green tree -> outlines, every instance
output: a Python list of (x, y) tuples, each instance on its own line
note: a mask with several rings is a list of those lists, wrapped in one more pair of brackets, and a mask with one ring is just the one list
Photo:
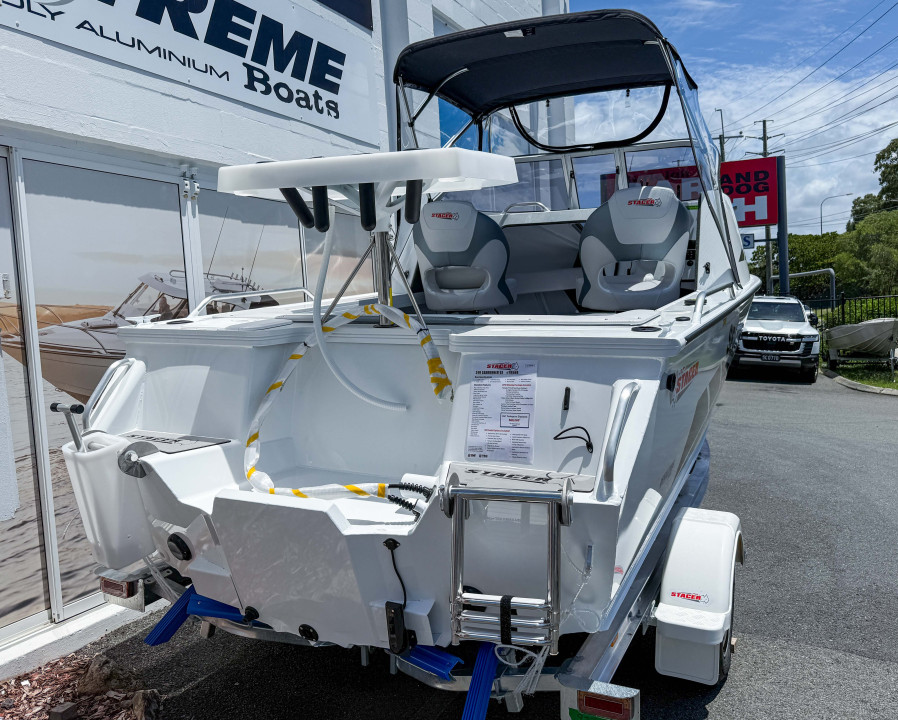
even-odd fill
[(898, 290), (898, 211), (893, 210), (873, 214), (860, 221), (853, 232), (847, 234), (839, 241), (840, 249), (852, 254), (868, 268), (868, 287), (866, 291), (875, 294), (890, 294)]
[(879, 196), (883, 202), (898, 202), (898, 138), (895, 138), (882, 150), (876, 156), (874, 162), (874, 169), (879, 172), (880, 190)]
[(869, 193), (861, 197), (857, 197), (852, 202), (851, 213), (851, 217), (845, 229), (849, 232), (854, 230), (858, 222), (864, 218), (875, 213), (882, 211), (883, 207), (883, 201), (877, 194)]
[[(828, 233), (822, 236), (815, 234), (789, 234), (789, 272), (795, 273), (821, 269), (833, 266), (833, 260), (840, 250), (839, 240), (840, 236), (836, 233)], [(805, 278), (794, 278), (790, 280), (790, 291), (805, 300), (819, 297), (829, 297), (830, 287), (828, 276), (821, 275)], [(763, 280), (766, 276), (766, 252), (763, 244), (757, 246), (749, 262), (750, 271)], [(778, 246), (774, 240), (772, 246), (773, 277), (778, 279)], [(774, 279), (774, 292), (779, 284)]]

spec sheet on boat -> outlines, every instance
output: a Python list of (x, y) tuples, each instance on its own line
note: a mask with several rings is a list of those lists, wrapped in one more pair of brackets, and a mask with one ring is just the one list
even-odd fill
[(466, 449), (467, 459), (509, 461), (529, 464), (532, 460), (534, 404), (537, 373), (537, 361), (475, 361), (471, 386), (471, 400)]

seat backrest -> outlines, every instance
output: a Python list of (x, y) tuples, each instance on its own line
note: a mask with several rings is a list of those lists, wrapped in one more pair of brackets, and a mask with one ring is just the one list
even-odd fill
[[(592, 308), (612, 310), (655, 307), (676, 298), (685, 265), (688, 237), (694, 221), (691, 213), (670, 188), (661, 186), (634, 186), (615, 192), (608, 201), (594, 211), (584, 224), (580, 242), (580, 256), (583, 269), (583, 280), (578, 299), (581, 305)], [(611, 294), (628, 297), (607, 297)]]
[(509, 256), (508, 244), (503, 231), (495, 221), (475, 209), (471, 203), (459, 201), (438, 201), (428, 203), (421, 209), (419, 222), (415, 225), (413, 233), (427, 306), (433, 310), (482, 310), (505, 306), (515, 301), (506, 278)]

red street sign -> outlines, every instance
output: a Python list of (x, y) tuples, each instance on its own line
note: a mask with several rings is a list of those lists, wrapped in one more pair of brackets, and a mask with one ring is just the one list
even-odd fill
[[(723, 190), (732, 200), (739, 227), (753, 227), (778, 224), (778, 206), (776, 157), (769, 157), (726, 162), (721, 165), (721, 185)], [(671, 186), (679, 198), (685, 202), (698, 199), (701, 193), (701, 185), (695, 165), (678, 167), (654, 168), (628, 172), (627, 184), (656, 185), (663, 183)], [(615, 178), (613, 173), (603, 175), (602, 202), (614, 192)]]
[(721, 167), (721, 188), (732, 200), (739, 227), (754, 227), (778, 224), (778, 195), (776, 161), (775, 157), (740, 160), (723, 163)]

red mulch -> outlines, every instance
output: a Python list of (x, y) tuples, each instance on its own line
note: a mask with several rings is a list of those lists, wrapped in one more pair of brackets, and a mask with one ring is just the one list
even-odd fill
[(105, 695), (82, 697), (76, 695), (76, 682), (87, 668), (91, 660), (76, 653), (49, 663), (31, 672), (0, 683), (0, 720), (47, 720), (50, 709), (64, 702), (77, 702), (78, 720), (131, 720), (134, 716), (130, 709), (132, 693), (110, 691)]

